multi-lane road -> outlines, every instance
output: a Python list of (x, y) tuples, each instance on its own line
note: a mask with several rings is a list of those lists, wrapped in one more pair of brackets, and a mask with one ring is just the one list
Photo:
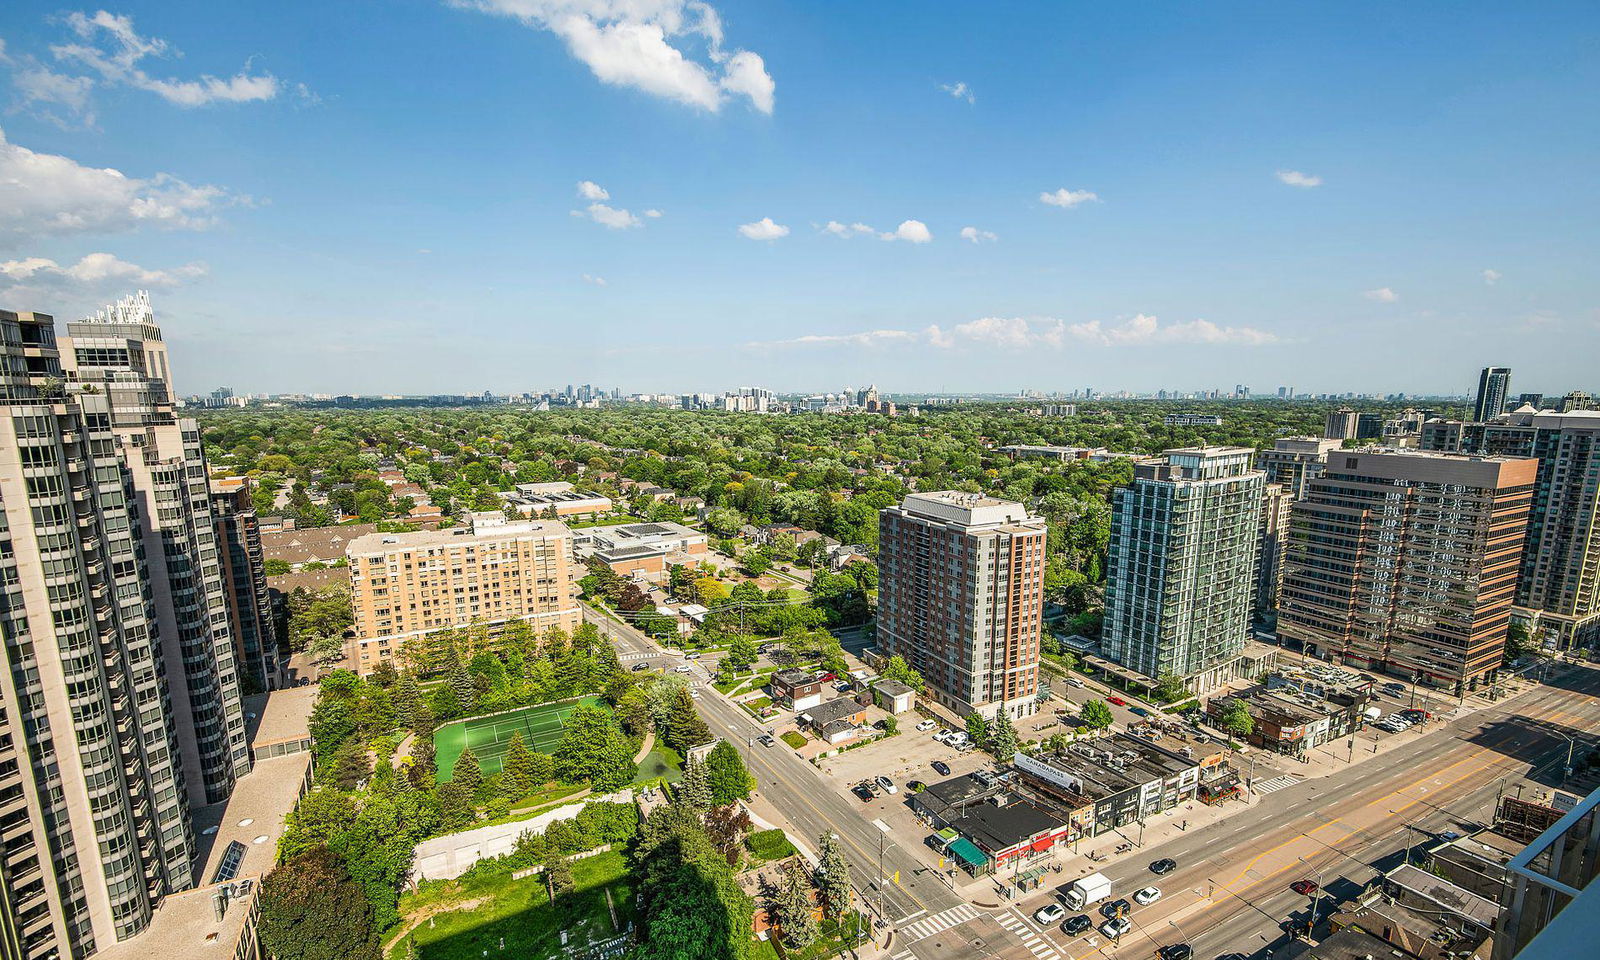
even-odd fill
[[(766, 798), (797, 831), (814, 838), (826, 829), (841, 838), (865, 901), (899, 932), (893, 960), (968, 960), (973, 957), (1037, 960), (1150, 957), (1159, 945), (1187, 941), (1201, 960), (1233, 952), (1264, 958), (1285, 939), (1284, 924), (1326, 918), (1340, 899), (1402, 860), (1409, 845), (1434, 842), (1439, 833), (1488, 823), (1499, 793), (1559, 782), (1570, 744), (1600, 731), (1600, 669), (1567, 666), (1548, 684), (1444, 722), (1404, 746), (1370, 757), (1333, 776), (1304, 781), (1266, 795), (1247, 811), (1101, 865), (1082, 859), (1068, 860), (1060, 882), (1097, 870), (1113, 878), (1117, 897), (1154, 883), (1164, 892), (1159, 902), (1132, 910), (1133, 930), (1114, 944), (1095, 934), (1067, 938), (1058, 927), (1040, 928), (1029, 915), (1054, 895), (1052, 890), (997, 910), (977, 910), (824, 779), (825, 775), (787, 749), (749, 743), (764, 731), (747, 713), (708, 689), (698, 701), (709, 725), (742, 751)], [(594, 618), (625, 657), (666, 656), (639, 632), (595, 613)], [(1161, 878), (1148, 873), (1147, 863), (1159, 857), (1174, 858), (1179, 870)], [(1299, 879), (1318, 881), (1322, 894), (1314, 901), (1289, 889)], [(690, 675), (705, 685), (708, 668), (695, 665)]]

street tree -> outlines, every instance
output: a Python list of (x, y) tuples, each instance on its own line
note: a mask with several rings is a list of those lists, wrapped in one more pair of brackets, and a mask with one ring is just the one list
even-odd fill
[(1109, 706), (1101, 699), (1092, 699), (1083, 704), (1080, 715), (1085, 724), (1092, 729), (1099, 730), (1109, 727), (1113, 723), (1114, 718)]
[(828, 917), (838, 920), (850, 906), (851, 890), (847, 864), (839, 840), (830, 832), (824, 832), (819, 838), (819, 860), (815, 876), (816, 886), (819, 891), (824, 909)]

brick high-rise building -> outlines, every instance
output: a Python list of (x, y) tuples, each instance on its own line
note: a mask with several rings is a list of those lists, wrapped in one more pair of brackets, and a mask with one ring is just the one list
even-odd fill
[[(0, 312), (0, 661), (0, 958), (86, 957), (144, 931), (163, 896), (193, 887), (199, 863), (190, 809), (230, 790), (235, 771), (249, 766), (236, 689), (218, 681), (233, 678), (226, 609), (212, 606), (206, 586), (218, 573), (205, 493), (206, 472), (194, 426), (172, 420), (163, 384), (131, 372), (132, 364), (166, 380), (165, 354), (146, 308), (135, 337), (106, 337), (104, 344), (56, 338), (51, 316)], [(243, 756), (232, 753), (235, 717)], [(178, 622), (187, 633), (168, 632)]]
[(382, 662), (400, 657), (406, 641), (436, 631), (482, 624), (493, 629), (515, 620), (526, 621), (539, 632), (554, 626), (570, 632), (580, 625), (572, 531), (559, 521), (519, 521), (457, 529), (397, 534), (375, 533), (356, 538), (348, 546), (357, 654), (354, 667), (365, 676)]
[(1381, 450), (1332, 453), (1325, 473), (1293, 507), (1279, 607), (1278, 632), (1284, 639), (1300, 642), (1309, 653), (1459, 692), (1474, 686), (1501, 666), (1538, 466), (1536, 460), (1452, 455), (1430, 452)]
[(1325, 468), (1328, 454), (1341, 448), (1342, 440), (1334, 438), (1302, 437), (1286, 437), (1275, 440), (1273, 448), (1257, 451), (1255, 463), (1258, 469), (1265, 470), (1267, 482), (1281, 485), (1294, 500), (1303, 497), (1308, 481), (1320, 475)]
[(1043, 599), (1045, 520), (1030, 515), (1021, 504), (974, 494), (948, 491), (908, 495), (900, 505), (885, 508), (880, 515), (878, 649), (884, 657), (899, 655), (924, 677), (935, 700), (961, 714), (976, 712), (992, 717), (1003, 709), (1016, 717), (1036, 711)]
[(1527, 621), (1537, 641), (1557, 649), (1600, 645), (1600, 412), (1584, 411), (1561, 413), (1524, 407), (1489, 422), (1430, 420), (1423, 426), (1422, 447), (1431, 450), (1539, 459), (1539, 466), (1516, 600), (1518, 617)]
[(1102, 650), (1108, 658), (1147, 677), (1178, 676), (1200, 690), (1230, 679), (1248, 640), (1255, 592), (1265, 474), (1251, 467), (1253, 450), (1241, 447), (1198, 447), (1167, 450), (1162, 457), (1136, 463), (1133, 483), (1114, 492)]
[(1294, 498), (1282, 484), (1267, 483), (1264, 489), (1260, 519), (1258, 557), (1252, 616), (1257, 621), (1265, 620), (1276, 610), (1282, 579), (1282, 560), (1291, 508)]

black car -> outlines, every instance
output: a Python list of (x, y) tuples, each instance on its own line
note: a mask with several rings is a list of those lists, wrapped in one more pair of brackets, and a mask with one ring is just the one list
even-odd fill
[(1156, 875), (1165, 875), (1175, 870), (1177, 866), (1176, 861), (1170, 858), (1163, 858), (1152, 862), (1149, 866), (1149, 870)]
[(1193, 953), (1192, 948), (1186, 943), (1168, 944), (1160, 948), (1157, 953), (1160, 960), (1191, 960)]
[(650, 662), (639, 662), (634, 664), (631, 668), (633, 672), (638, 672), (646, 670), (650, 668)]
[(943, 776), (949, 776), (952, 770), (947, 763), (939, 760), (934, 760), (931, 765), (936, 772)]
[(875, 799), (873, 791), (864, 783), (859, 783), (852, 788), (852, 792), (865, 802), (870, 802)]
[(1062, 932), (1070, 936), (1075, 936), (1086, 932), (1093, 927), (1093, 921), (1089, 916), (1080, 914), (1065, 919), (1062, 923)]
[(1215, 960), (1248, 960), (1247, 955), (1240, 953), (1228, 953), (1216, 957)]
[(1119, 916), (1126, 916), (1131, 910), (1131, 904), (1125, 897), (1114, 901), (1109, 901), (1101, 906), (1100, 911), (1103, 916), (1107, 918), (1113, 918)]

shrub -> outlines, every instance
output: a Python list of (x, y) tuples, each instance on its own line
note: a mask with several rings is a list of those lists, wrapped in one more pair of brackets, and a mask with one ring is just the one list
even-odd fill
[(793, 855), (798, 851), (780, 828), (751, 833), (744, 841), (747, 849), (757, 858), (768, 861), (782, 859)]

